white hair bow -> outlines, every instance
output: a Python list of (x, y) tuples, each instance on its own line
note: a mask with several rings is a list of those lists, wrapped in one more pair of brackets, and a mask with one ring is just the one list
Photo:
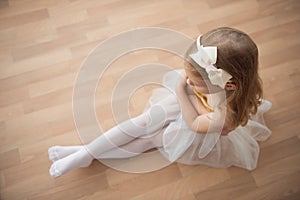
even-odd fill
[(198, 51), (196, 53), (190, 54), (190, 56), (200, 67), (204, 68), (208, 75), (208, 77), (210, 81), (213, 85), (217, 85), (221, 87), (221, 88), (225, 88), (226, 82), (232, 77), (229, 73), (222, 69), (219, 69), (214, 66), (217, 60), (217, 47), (212, 46), (202, 47), (204, 46), (200, 44), (200, 40), (201, 34), (197, 39), (197, 47)]

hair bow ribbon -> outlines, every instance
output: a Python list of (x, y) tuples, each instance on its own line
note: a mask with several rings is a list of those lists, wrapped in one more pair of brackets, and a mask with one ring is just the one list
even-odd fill
[(204, 68), (208, 75), (208, 77), (210, 81), (213, 85), (217, 85), (221, 87), (221, 88), (225, 88), (226, 83), (232, 76), (227, 72), (225, 70), (216, 68), (215, 66), (217, 59), (217, 47), (212, 46), (202, 47), (204, 46), (200, 44), (200, 40), (201, 34), (197, 39), (197, 50), (199, 50), (195, 53), (189, 55), (201, 68)]

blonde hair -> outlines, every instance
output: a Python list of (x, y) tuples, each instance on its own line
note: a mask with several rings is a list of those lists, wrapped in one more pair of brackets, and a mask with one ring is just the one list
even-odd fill
[[(217, 59), (216, 66), (228, 72), (233, 77), (231, 80), (236, 86), (235, 90), (231, 91), (226, 91), (227, 107), (227, 113), (226, 119), (230, 121), (230, 124), (235, 127), (239, 125), (246, 125), (252, 114), (256, 113), (259, 105), (261, 104), (262, 92), (261, 80), (258, 74), (258, 48), (251, 38), (246, 34), (239, 30), (227, 27), (221, 27), (208, 32), (201, 37), (201, 44), (204, 46), (217, 46)], [(199, 68), (196, 63), (192, 61), (188, 56), (195, 51), (195, 42), (188, 50), (186, 53), (186, 60), (191, 64), (186, 64), (186, 67)], [(203, 73), (200, 74), (202, 79), (208, 76)]]

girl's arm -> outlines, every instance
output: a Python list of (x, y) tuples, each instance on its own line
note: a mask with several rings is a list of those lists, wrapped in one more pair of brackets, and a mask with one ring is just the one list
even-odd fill
[(187, 94), (187, 87), (185, 75), (183, 73), (183, 77), (179, 81), (177, 85), (176, 92), (181, 109), (181, 110), (183, 117), (189, 128), (195, 132), (200, 133), (206, 133), (208, 130), (209, 124), (211, 120), (206, 116), (208, 115), (199, 115), (192, 104)]

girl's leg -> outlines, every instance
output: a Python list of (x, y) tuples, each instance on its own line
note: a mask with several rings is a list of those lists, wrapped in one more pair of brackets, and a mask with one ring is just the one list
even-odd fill
[[(50, 169), (50, 173), (52, 177), (57, 177), (73, 169), (80, 167), (84, 167), (89, 166), (93, 159), (101, 158), (101, 154), (112, 149), (123, 145), (139, 137), (145, 136), (149, 137), (152, 133), (156, 132), (169, 122), (165, 119), (168, 119), (168, 114), (174, 114), (172, 113), (167, 113), (168, 110), (164, 108), (164, 104), (158, 104), (151, 107), (148, 111), (137, 117), (126, 121), (108, 131), (94, 140), (83, 148), (76, 152), (62, 159), (58, 160), (54, 162)], [(169, 102), (167, 97), (165, 106)], [(173, 96), (170, 100), (174, 101)]]
[(160, 130), (162, 131), (157, 132), (157, 134), (149, 138), (138, 138), (126, 144), (116, 148), (110, 150), (103, 153), (98, 157), (102, 159), (122, 158), (127, 158), (136, 156), (150, 149), (160, 147), (163, 145), (162, 138), (164, 130)]
[[(50, 148), (49, 148), (48, 152), (50, 160), (55, 161), (61, 159), (70, 155), (80, 150), (83, 146), (54, 146)], [(159, 102), (158, 105), (161, 105), (165, 110), (167, 118), (168, 117), (171, 115), (176, 115), (176, 113), (180, 110), (174, 109), (174, 105), (176, 105), (177, 100), (175, 96), (174, 95), (170, 95), (169, 97)], [(148, 132), (152, 132), (155, 128), (156, 127), (152, 127), (152, 131), (151, 130), (149, 127)]]
[[(88, 152), (94, 157), (97, 158), (102, 153), (109, 150), (127, 143), (136, 138), (141, 137), (147, 135), (147, 133), (151, 133), (151, 129), (156, 130), (156, 127), (159, 128), (164, 125), (161, 124), (162, 120), (157, 122), (156, 125), (152, 122), (153, 125), (148, 125), (151, 120), (150, 117), (150, 113), (154, 119), (159, 119), (163, 114), (160, 115), (161, 111), (158, 110), (161, 108), (156, 107), (152, 107), (149, 111), (144, 113), (137, 117), (126, 121), (117, 126), (114, 127), (103, 134), (87, 145), (85, 147)], [(56, 146), (49, 148), (48, 152), (50, 160), (56, 161), (80, 150), (84, 147), (81, 146)]]
[(165, 114), (165, 110), (160, 106), (154, 105), (156, 106), (151, 107), (148, 111), (137, 117), (132, 119), (133, 120), (128, 120), (111, 129), (107, 132), (94, 140), (90, 143), (85, 146), (88, 152), (96, 159), (101, 157), (100, 155), (105, 152), (116, 147), (119, 147), (137, 138), (143, 137), (147, 138), (152, 136), (152, 134), (156, 132), (160, 129), (164, 127), (167, 123)]
[[(151, 137), (142, 137), (133, 139), (129, 142), (119, 147), (115, 146), (107, 151), (97, 156), (97, 159), (112, 158), (127, 158), (135, 156), (140, 154), (149, 149), (156, 147), (161, 147), (162, 143), (161, 139), (163, 131), (159, 131), (158, 134)], [(85, 167), (89, 166), (94, 158), (88, 151), (87, 146), (82, 146), (80, 150), (62, 159), (55, 161), (52, 165), (49, 171), (51, 176), (55, 178), (60, 176), (65, 173), (73, 169), (81, 167)]]

